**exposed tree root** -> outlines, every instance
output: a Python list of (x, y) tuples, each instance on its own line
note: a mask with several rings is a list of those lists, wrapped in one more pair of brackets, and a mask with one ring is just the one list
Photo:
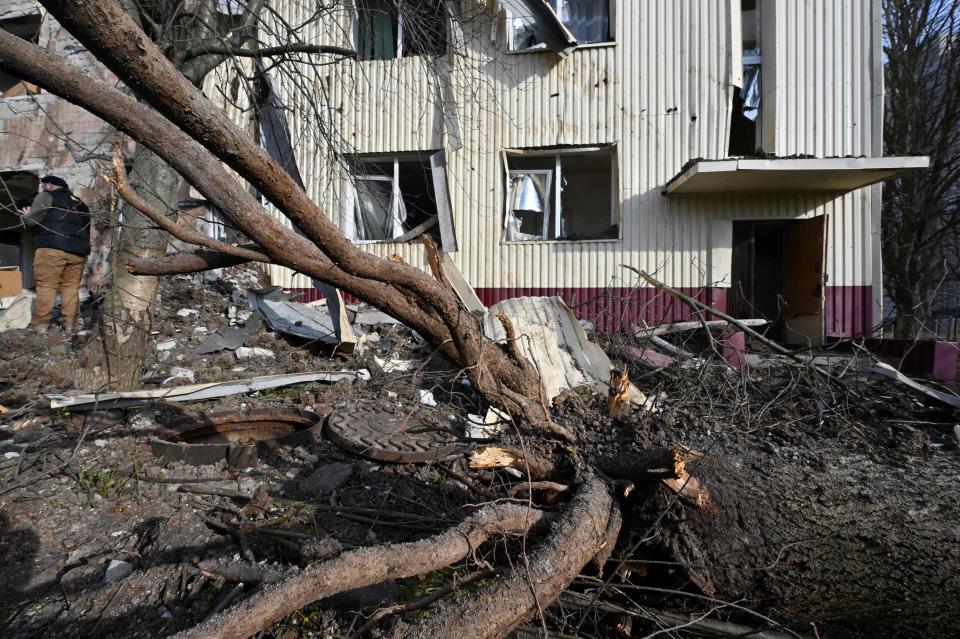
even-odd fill
[[(494, 535), (509, 534), (524, 534), (546, 518), (545, 513), (513, 504), (500, 504), (483, 509), (456, 527), (438, 535), (414, 542), (363, 548), (343, 553), (334, 559), (310, 566), (302, 572), (264, 590), (235, 607), (214, 616), (193, 628), (176, 635), (179, 639), (235, 639), (249, 636), (272, 625), (302, 607), (324, 597), (390, 580), (425, 574), (442, 568), (471, 555), (479, 545)], [(603, 500), (607, 490), (594, 479), (586, 492)], [(584, 509), (582, 497), (574, 502), (571, 512), (580, 514)], [(587, 526), (580, 517), (577, 527), (593, 531), (594, 524)], [(578, 565), (577, 570), (597, 552), (593, 545), (589, 555)], [(609, 505), (607, 495), (602, 518), (604, 528)], [(568, 530), (570, 515), (561, 524), (561, 530)], [(567, 550), (555, 551), (563, 555)], [(603, 537), (601, 529), (596, 535)]]
[(436, 612), (408, 633), (410, 637), (451, 639), (455, 638), (504, 637), (526, 620), (553, 603), (587, 563), (594, 557), (605, 540), (612, 506), (612, 498), (606, 485), (590, 472), (583, 477), (583, 482), (569, 506), (544, 540), (536, 547), (527, 560), (519, 564), (507, 578), (489, 583), (464, 600), (446, 601), (439, 606)]

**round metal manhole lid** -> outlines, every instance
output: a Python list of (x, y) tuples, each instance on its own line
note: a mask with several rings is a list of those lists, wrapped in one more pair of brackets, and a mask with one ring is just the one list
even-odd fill
[(410, 415), (397, 415), (381, 411), (348, 410), (336, 412), (330, 415), (327, 422), (327, 434), (333, 442), (345, 449), (364, 457), (380, 461), (403, 463), (425, 462), (442, 458), (454, 453), (458, 442), (451, 433), (441, 430)]

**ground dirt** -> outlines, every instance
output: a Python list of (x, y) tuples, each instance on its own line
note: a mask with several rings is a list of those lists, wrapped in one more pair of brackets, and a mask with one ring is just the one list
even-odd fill
[[(519, 478), (505, 470), (472, 471), (466, 465), (466, 452), (482, 444), (462, 437), (467, 414), (485, 411), (468, 383), (402, 325), (375, 326), (354, 355), (332, 353), (262, 330), (246, 345), (272, 350), (276, 357), (239, 361), (232, 351), (200, 356), (193, 351), (205, 336), (244, 312), (237, 291), (258, 284), (251, 272), (233, 268), (215, 283), (184, 277), (165, 280), (143, 382), (147, 389), (186, 383), (169, 379), (173, 367), (190, 369), (198, 383), (278, 373), (367, 369), (370, 379), (304, 384), (184, 406), (160, 401), (127, 411), (51, 412), (46, 394), (90, 389), (89, 335), (76, 338), (11, 330), (0, 339), (0, 432), (0, 625), (4, 637), (158, 637), (190, 627), (264, 584), (346, 548), (419, 539), (449, 528), (489, 501), (504, 500)], [(555, 402), (556, 421), (575, 430), (580, 440), (573, 449), (508, 425), (498, 444), (560, 461), (554, 481), (572, 481), (572, 462), (656, 447), (683, 447), (689, 473), (709, 491), (709, 503), (698, 507), (660, 483), (614, 484), (624, 510), (624, 528), (602, 572), (588, 567), (558, 602), (517, 635), (642, 637), (671, 627), (658, 612), (698, 614), (748, 627), (823, 637), (960, 636), (960, 545), (958, 493), (960, 447), (953, 434), (956, 412), (927, 403), (889, 382), (848, 377), (848, 389), (826, 383), (808, 370), (785, 366), (758, 367), (743, 377), (715, 365), (703, 369), (630, 372), (638, 388), (659, 398), (654, 409), (614, 419), (606, 417), (606, 395), (591, 389), (570, 390)], [(148, 443), (153, 428), (190, 415), (218, 410), (283, 409), (295, 405), (323, 416), (345, 408), (410, 414), (460, 439), (456, 454), (424, 464), (390, 464), (352, 455), (327, 440), (263, 454), (256, 468), (159, 463)], [(417, 599), (481, 568), (502, 567), (534, 540), (503, 539), (483, 545), (473, 558), (438, 573), (339, 595), (295, 614), (262, 636), (350, 637), (379, 606)], [(545, 510), (562, 510), (565, 497), (535, 490), (533, 502)], [(385, 620), (371, 634), (402, 630), (423, 612)], [(376, 364), (393, 356), (417, 363), (412, 370), (386, 373)], [(130, 575), (108, 580), (112, 560), (130, 564)], [(668, 636), (714, 636), (692, 626)], [(438, 406), (421, 404), (419, 390), (431, 390)], [(154, 347), (171, 339), (177, 343), (167, 351)]]

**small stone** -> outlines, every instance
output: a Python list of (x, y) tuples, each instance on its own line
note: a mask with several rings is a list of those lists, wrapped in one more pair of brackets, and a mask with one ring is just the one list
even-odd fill
[(102, 448), (106, 447), (107, 443), (107, 441), (103, 439), (95, 439), (93, 443), (96, 447), (101, 448)]
[(4, 453), (4, 458), (8, 460), (18, 458), (20, 457), (20, 454), (16, 452), (8, 452)]
[(274, 358), (275, 354), (272, 350), (261, 348), (239, 347), (235, 352), (236, 356), (238, 360), (247, 360), (255, 357)]
[(114, 583), (122, 580), (129, 576), (133, 571), (133, 565), (125, 561), (115, 559), (110, 561), (105, 571), (104, 578), (107, 583)]
[(324, 496), (334, 492), (348, 481), (354, 472), (354, 465), (349, 463), (330, 463), (317, 468), (311, 475), (299, 482), (298, 487), (300, 491), (319, 496)]
[(431, 391), (419, 389), (420, 403), (429, 406), (437, 406), (437, 403)]
[(176, 314), (180, 317), (189, 317), (195, 315), (199, 315), (199, 311), (194, 309), (183, 308), (178, 310)]
[(171, 350), (176, 347), (177, 343), (176, 340), (171, 339), (159, 342), (155, 345), (156, 350), (162, 352)]

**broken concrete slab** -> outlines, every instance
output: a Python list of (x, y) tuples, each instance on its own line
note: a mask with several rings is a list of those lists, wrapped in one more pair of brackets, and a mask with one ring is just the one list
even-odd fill
[(81, 411), (117, 409), (145, 404), (160, 399), (172, 402), (192, 402), (309, 382), (318, 381), (334, 383), (343, 380), (354, 380), (359, 378), (358, 373), (347, 371), (338, 372), (319, 372), (263, 376), (246, 379), (188, 385), (180, 387), (106, 393), (55, 394), (46, 395), (51, 401), (51, 408)]
[(12, 299), (6, 309), (0, 312), (0, 332), (27, 328), (30, 324), (35, 297), (34, 293), (28, 291), (24, 291)]

